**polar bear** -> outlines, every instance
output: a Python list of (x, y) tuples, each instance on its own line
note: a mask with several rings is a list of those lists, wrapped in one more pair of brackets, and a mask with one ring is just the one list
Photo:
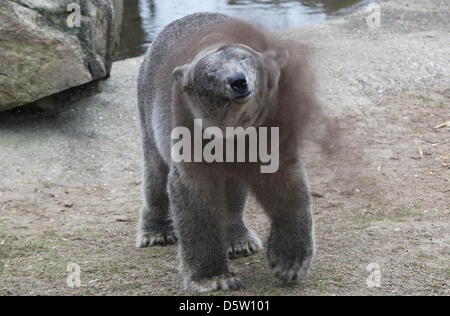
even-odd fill
[[(186, 290), (201, 292), (236, 289), (242, 286), (241, 279), (229, 270), (227, 259), (257, 253), (263, 246), (256, 233), (247, 228), (243, 220), (244, 206), (250, 190), (271, 219), (271, 231), (267, 246), (267, 256), (275, 276), (283, 281), (289, 282), (305, 277), (314, 255), (314, 230), (309, 183), (299, 153), (299, 142), (310, 111), (316, 103), (302, 50), (290, 48), (280, 41), (265, 35), (256, 28), (238, 19), (216, 13), (197, 13), (178, 20), (165, 27), (152, 44), (141, 66), (138, 81), (138, 103), (142, 133), (143, 151), (143, 205), (136, 244), (139, 248), (179, 243), (180, 268)], [(195, 119), (202, 119), (206, 127), (213, 126), (219, 129), (230, 127), (279, 127), (279, 169), (273, 173), (260, 173), (259, 163), (223, 163), (187, 162), (175, 163), (171, 157), (172, 135), (174, 128), (183, 127), (193, 131)]]

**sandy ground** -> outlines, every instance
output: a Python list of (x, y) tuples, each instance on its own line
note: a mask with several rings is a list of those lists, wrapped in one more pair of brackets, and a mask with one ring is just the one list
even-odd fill
[[(315, 195), (314, 201), (317, 241), (317, 255), (308, 280), (298, 285), (284, 286), (271, 275), (264, 253), (230, 262), (232, 269), (241, 276), (246, 286), (235, 295), (449, 295), (450, 273), (450, 127), (434, 128), (450, 120), (450, 5), (448, 1), (399, 0), (381, 3), (381, 27), (373, 30), (367, 29), (365, 8), (349, 16), (307, 28), (285, 32), (282, 36), (311, 44), (318, 75), (319, 96), (327, 111), (341, 122), (346, 141), (342, 156), (331, 159), (322, 156), (314, 145), (307, 145), (303, 153)], [(114, 63), (111, 78), (102, 84), (102, 93), (46, 111), (22, 109), (0, 114), (0, 295), (164, 295), (183, 294), (177, 268), (176, 247), (141, 249), (134, 249), (135, 230), (140, 206), (140, 140), (136, 106), (136, 75), (141, 58)], [(246, 216), (247, 224), (266, 239), (269, 225), (262, 210), (251, 199)], [(68, 263), (77, 263), (81, 268), (81, 288), (69, 288), (66, 283)], [(370, 263), (380, 267), (381, 286), (372, 288), (367, 286)]]

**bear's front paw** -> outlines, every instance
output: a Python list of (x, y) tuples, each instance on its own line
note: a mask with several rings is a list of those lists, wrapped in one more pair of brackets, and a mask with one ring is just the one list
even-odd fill
[(279, 253), (269, 250), (268, 257), (270, 263), (274, 274), (277, 278), (284, 282), (291, 282), (306, 279), (313, 257), (313, 250), (307, 252), (302, 255), (299, 253), (295, 254), (295, 253), (283, 254), (283, 252)]
[(163, 246), (175, 244), (177, 240), (175, 233), (171, 230), (167, 230), (169, 231), (151, 233), (141, 232), (138, 233), (136, 241), (136, 247), (141, 248), (157, 246)]
[(189, 291), (205, 293), (206, 292), (212, 292), (222, 290), (234, 290), (238, 289), (242, 287), (242, 283), (239, 277), (234, 275), (233, 273), (228, 273), (222, 275), (207, 279), (199, 281), (185, 280), (185, 290)]
[(243, 236), (230, 238), (231, 240), (227, 248), (227, 257), (230, 259), (238, 258), (244, 256), (248, 256), (256, 253), (260, 251), (262, 247), (262, 243), (258, 236), (253, 231), (247, 231)]

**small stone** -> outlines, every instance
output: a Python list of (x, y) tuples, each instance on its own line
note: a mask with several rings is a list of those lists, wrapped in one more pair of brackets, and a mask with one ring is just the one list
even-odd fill
[(319, 198), (324, 198), (325, 196), (324, 194), (317, 192), (313, 192), (310, 194), (314, 197)]
[(128, 222), (130, 221), (128, 217), (126, 216), (115, 216), (114, 219), (115, 221), (120, 222)]
[(71, 202), (64, 202), (64, 207), (68, 208), (72, 208), (73, 207), (73, 203)]
[(96, 285), (97, 282), (98, 284), (99, 280), (92, 280), (88, 283), (92, 286)]

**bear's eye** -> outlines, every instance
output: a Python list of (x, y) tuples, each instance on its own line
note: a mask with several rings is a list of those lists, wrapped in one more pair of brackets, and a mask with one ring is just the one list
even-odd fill
[(215, 80), (217, 76), (217, 71), (213, 70), (214, 71), (210, 71), (206, 73), (206, 78), (210, 81)]

